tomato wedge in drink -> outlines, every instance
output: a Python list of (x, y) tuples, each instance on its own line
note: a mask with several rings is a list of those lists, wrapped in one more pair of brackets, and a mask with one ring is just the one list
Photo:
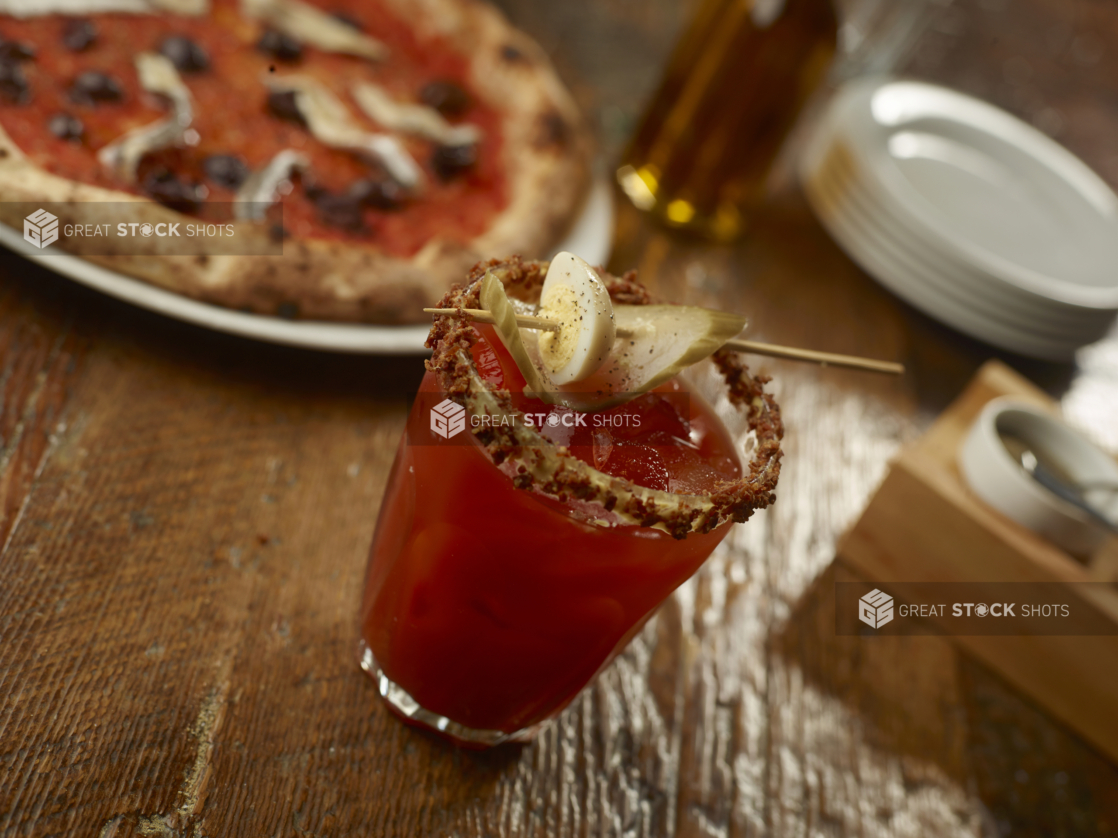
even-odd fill
[[(631, 397), (601, 399), (602, 409), (586, 410), (595, 394), (579, 395), (577, 410), (564, 403), (577, 384), (561, 395), (534, 393), (498, 328), (445, 317), (432, 330), (433, 357), (414, 404), (390, 474), (371, 549), (361, 617), (361, 662), (394, 712), (463, 744), (482, 747), (529, 738), (568, 704), (625, 646), (668, 595), (698, 569), (734, 524), (771, 502), (779, 467), (780, 411), (731, 352), (716, 351), (713, 358), (726, 380), (731, 403), (744, 413), (752, 431), (752, 455), (744, 467), (733, 439), (708, 403), (676, 376)], [(548, 264), (513, 261), (489, 266), (487, 272), (528, 304), (538, 295)], [(612, 297), (638, 304), (647, 296), (633, 281), (601, 276)], [(478, 279), (447, 297), (444, 308), (480, 308)]]

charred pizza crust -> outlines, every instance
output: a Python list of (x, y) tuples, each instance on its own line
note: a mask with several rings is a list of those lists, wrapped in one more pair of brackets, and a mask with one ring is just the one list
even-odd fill
[[(438, 36), (469, 58), (469, 84), (473, 93), (500, 113), (508, 202), (483, 234), (466, 243), (438, 234), (410, 259), (387, 255), (372, 244), (295, 238), (284, 240), (283, 256), (237, 255), (203, 250), (190, 256), (163, 254), (157, 238), (129, 240), (129, 252), (113, 253), (91, 253), (82, 239), (67, 239), (66, 250), (87, 260), (203, 302), (270, 315), (295, 312), (307, 319), (388, 323), (422, 322), (421, 308), (434, 305), (475, 262), (498, 253), (542, 254), (561, 237), (581, 204), (589, 182), (590, 137), (574, 103), (538, 45), (483, 0), (384, 0), (386, 6), (411, 22), (419, 36)], [(189, 222), (193, 219), (138, 195), (69, 180), (35, 166), (0, 126), (0, 222), (19, 228), (24, 223), (17, 202), (50, 202), (67, 206), (57, 212), (61, 225), (98, 223), (96, 202), (135, 203), (135, 221)], [(243, 245), (268, 238), (265, 224), (237, 223), (237, 238)], [(212, 251), (222, 249), (221, 241), (202, 239)]]

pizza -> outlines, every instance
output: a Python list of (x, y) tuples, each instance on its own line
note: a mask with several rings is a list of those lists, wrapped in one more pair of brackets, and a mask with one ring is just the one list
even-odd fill
[[(585, 196), (589, 178), (589, 134), (542, 49), (481, 0), (0, 0), (0, 221), (18, 229), (24, 225), (23, 205), (52, 201), (61, 226), (97, 224), (100, 203), (126, 204), (130, 218), (151, 225), (206, 219), (214, 207), (229, 207), (242, 252), (228, 253), (220, 238), (200, 240), (190, 255), (172, 255), (159, 238), (122, 239), (120, 244), (70, 237), (58, 245), (86, 259), (201, 301), (272, 316), (381, 323), (416, 322), (476, 262), (502, 252), (541, 256), (563, 235)], [(251, 252), (253, 243), (282, 245), (282, 257)]]

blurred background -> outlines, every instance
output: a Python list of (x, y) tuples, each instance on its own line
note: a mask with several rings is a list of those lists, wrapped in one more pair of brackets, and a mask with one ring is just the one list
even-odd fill
[[(943, 84), (1000, 106), (1067, 145), (1112, 184), (1118, 184), (1118, 148), (1102, 149), (1097, 139), (1118, 129), (1114, 80), (1118, 73), (1118, 8), (1105, 0), (842, 0), (835, 5), (844, 24), (840, 34), (843, 53), (830, 77), (831, 85), (862, 72), (887, 72)], [(498, 0), (497, 4), (544, 46), (597, 128), (603, 157), (617, 160), (655, 88), (673, 45), (701, 4), (696, 0), (684, 2), (621, 0), (551, 4)], [(901, 7), (914, 7), (912, 14), (898, 14)]]

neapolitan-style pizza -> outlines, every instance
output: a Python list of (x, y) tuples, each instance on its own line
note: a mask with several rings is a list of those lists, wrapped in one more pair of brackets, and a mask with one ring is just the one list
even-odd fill
[[(482, 0), (0, 0), (0, 221), (20, 228), (15, 202), (56, 202), (62, 224), (96, 223), (97, 203), (130, 202), (138, 220), (156, 223), (205, 217), (213, 204), (232, 207), (239, 236), (283, 243), (283, 256), (230, 254), (203, 243), (193, 255), (167, 255), (156, 237), (106, 254), (105, 243), (73, 238), (63, 245), (72, 253), (192, 298), (262, 314), (318, 319), (388, 323), (415, 320), (478, 260), (509, 251), (538, 256), (560, 237), (581, 203), (588, 181), (588, 138), (576, 108), (540, 48)], [(282, 222), (268, 209), (282, 206)]]

